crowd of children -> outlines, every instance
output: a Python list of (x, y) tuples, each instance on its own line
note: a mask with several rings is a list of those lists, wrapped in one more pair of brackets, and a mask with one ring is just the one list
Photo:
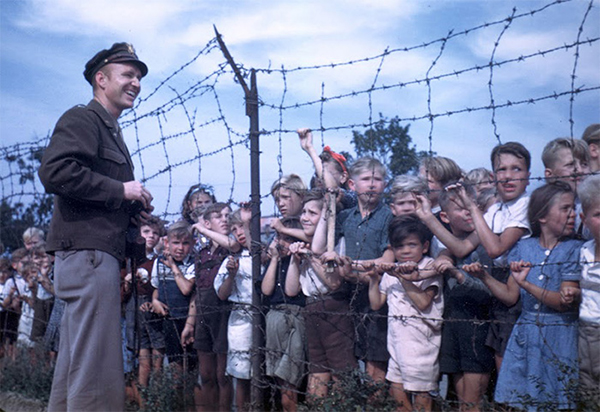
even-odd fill
[[(337, 389), (340, 374), (360, 367), (373, 382), (386, 385), (399, 410), (431, 410), (440, 393), (440, 378), (449, 376), (444, 395), (462, 410), (480, 410), (489, 400), (518, 409), (600, 408), (600, 125), (591, 125), (580, 139), (554, 139), (546, 145), (542, 155), (545, 180), (529, 195), (531, 159), (529, 151), (517, 141), (497, 145), (490, 155), (491, 170), (481, 167), (465, 173), (454, 160), (436, 155), (423, 159), (418, 175), (394, 176), (389, 183), (385, 166), (372, 157), (362, 157), (347, 165), (346, 159), (326, 146), (320, 155), (313, 145), (310, 129), (298, 129), (300, 146), (312, 160), (316, 172), (308, 187), (296, 173), (279, 177), (270, 190), (281, 217), (272, 218), (270, 239), (264, 243), (250, 236), (251, 211), (244, 202), (235, 208), (217, 201), (209, 185), (192, 185), (183, 200), (181, 218), (168, 225), (154, 216), (139, 229), (145, 244), (145, 257), (123, 266), (121, 295), (123, 311), (124, 348), (135, 360), (127, 368), (135, 378), (131, 397), (142, 405), (143, 399), (137, 389), (148, 387), (151, 375), (170, 363), (177, 371), (198, 370), (194, 394), (197, 411), (245, 409), (250, 401), (250, 379), (261, 371), (252, 370), (254, 293), (262, 298), (259, 310), (265, 320), (265, 373), (279, 397), (278, 403), (284, 411), (296, 411), (301, 392), (318, 399)], [(40, 344), (50, 353), (56, 353), (63, 302), (53, 297), (52, 257), (43, 251), (43, 232), (32, 227), (23, 234), (24, 248), (13, 251), (10, 260), (0, 259), (0, 287), (1, 355), (14, 359), (18, 345), (30, 350)], [(262, 243), (262, 277), (254, 283), (252, 251)]]

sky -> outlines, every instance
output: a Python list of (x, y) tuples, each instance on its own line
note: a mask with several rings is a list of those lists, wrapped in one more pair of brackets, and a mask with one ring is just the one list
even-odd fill
[[(61, 114), (74, 105), (87, 103), (93, 95), (82, 74), (86, 62), (98, 51), (122, 40), (134, 44), (138, 55), (149, 67), (135, 111), (123, 113), (124, 135), (136, 165), (136, 178), (143, 179), (154, 196), (157, 213), (177, 213), (187, 187), (199, 181), (214, 186), (217, 199), (243, 201), (250, 195), (250, 152), (244, 143), (223, 149), (228, 143), (242, 141), (248, 129), (242, 90), (230, 70), (223, 71), (224, 55), (210, 43), (207, 52), (170, 78), (215, 38), (213, 25), (217, 27), (236, 62), (245, 69), (256, 68), (260, 101), (261, 155), (261, 188), (264, 216), (276, 211), (268, 195), (271, 184), (281, 173), (297, 173), (309, 182), (313, 164), (300, 149), (294, 130), (302, 126), (325, 130), (315, 133), (315, 146), (352, 152), (352, 130), (365, 131), (363, 125), (379, 119), (379, 113), (388, 118), (399, 116), (409, 128), (416, 150), (430, 150), (455, 160), (465, 170), (489, 166), (489, 152), (500, 141), (520, 141), (532, 152), (532, 176), (542, 176), (541, 152), (545, 144), (556, 137), (580, 137), (587, 124), (600, 122), (600, 40), (600, 3), (596, 0), (584, 23), (589, 0), (574, 0), (565, 2), (514, 0), (385, 0), (275, 1), (117, 0), (0, 0), (0, 148), (37, 140), (49, 135)], [(186, 98), (185, 104), (163, 106), (178, 96)], [(12, 190), (5, 177), (2, 181), (3, 197)], [(569, 97), (574, 72), (573, 88), (588, 90)], [(588, 44), (565, 49), (579, 38)], [(484, 109), (492, 102), (503, 106), (494, 110)], [(7, 176), (7, 164), (3, 161), (0, 176)], [(504, 64), (489, 68), (490, 60)], [(366, 59), (386, 52), (385, 58)], [(511, 15), (525, 15), (509, 21)], [(528, 104), (507, 104), (530, 100)], [(299, 67), (308, 69), (280, 72)]]

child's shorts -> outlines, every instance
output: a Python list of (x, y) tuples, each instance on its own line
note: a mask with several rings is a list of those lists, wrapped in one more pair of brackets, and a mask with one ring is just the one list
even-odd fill
[[(162, 318), (156, 314), (150, 311), (143, 312), (138, 308), (144, 303), (151, 302), (151, 297), (142, 295), (138, 297), (136, 305), (135, 299), (131, 298), (127, 303), (126, 308), (126, 325), (127, 347), (132, 350), (141, 349), (161, 349), (165, 347), (164, 336), (162, 329)], [(136, 320), (135, 315), (137, 315), (137, 328), (135, 328), (136, 324)], [(136, 347), (139, 341), (139, 347)]]
[(271, 307), (266, 317), (266, 375), (276, 377), (299, 387), (305, 374), (306, 351), (305, 340), (305, 327), (304, 318), (301, 313), (301, 307), (297, 305), (285, 304), (280, 304)]
[(250, 380), (251, 376), (251, 361), (252, 333), (252, 314), (250, 305), (234, 304), (229, 317), (227, 334), (228, 340), (227, 362), (226, 371), (227, 375), (240, 379)]
[(354, 328), (349, 308), (348, 302), (327, 296), (315, 299), (307, 298), (307, 304), (303, 311), (305, 319), (308, 348), (309, 373), (334, 373), (349, 370), (357, 367), (357, 362), (354, 353)]
[(480, 373), (478, 374), (490, 373), (494, 367), (494, 351), (486, 344), (489, 328), (489, 321), (484, 320), (475, 322), (459, 319), (449, 319), (444, 322), (442, 333), (442, 339), (440, 357), (440, 369), (442, 373), (451, 374), (466, 373)]
[(227, 337), (228, 323), (231, 307), (231, 303), (218, 298), (214, 288), (197, 290), (196, 305), (197, 312), (195, 323), (194, 349), (201, 352), (222, 354), (227, 353), (228, 348)]

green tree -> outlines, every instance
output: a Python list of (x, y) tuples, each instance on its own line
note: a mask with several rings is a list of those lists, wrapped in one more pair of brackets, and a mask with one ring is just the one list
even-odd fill
[[(22, 246), (22, 234), (27, 227), (36, 226), (46, 231), (52, 214), (53, 197), (45, 193), (36, 179), (36, 174), (40, 164), (44, 149), (42, 146), (32, 146), (27, 149), (27, 155), (22, 156), (20, 150), (6, 150), (1, 159), (9, 164), (10, 174), (5, 178), (11, 180), (12, 193), (3, 195), (0, 204), (0, 239), (5, 248), (12, 250)], [(12, 181), (18, 178), (18, 183)]]
[(353, 135), (352, 142), (358, 157), (367, 156), (371, 156), (378, 159), (385, 165), (393, 177), (401, 174), (414, 173), (418, 172), (419, 163), (422, 158), (429, 154), (425, 151), (417, 151), (409, 134), (409, 125), (402, 126), (397, 116), (389, 120), (380, 114), (380, 119), (370, 128), (363, 133), (352, 131)]

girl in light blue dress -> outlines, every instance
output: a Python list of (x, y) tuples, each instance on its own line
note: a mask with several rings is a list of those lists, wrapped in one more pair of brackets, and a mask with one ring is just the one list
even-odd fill
[(511, 276), (506, 284), (493, 279), (479, 263), (467, 265), (463, 268), (473, 275), (481, 278), (499, 300), (512, 305), (521, 297), (523, 309), (510, 337), (496, 386), (495, 401), (514, 407), (529, 410), (550, 410), (573, 409), (578, 376), (577, 369), (577, 306), (575, 301), (579, 290), (577, 264), (581, 242), (568, 237), (573, 234), (575, 222), (574, 194), (570, 186), (561, 182), (543, 185), (532, 193), (528, 211), (532, 232), (532, 238), (521, 239), (509, 253)]

